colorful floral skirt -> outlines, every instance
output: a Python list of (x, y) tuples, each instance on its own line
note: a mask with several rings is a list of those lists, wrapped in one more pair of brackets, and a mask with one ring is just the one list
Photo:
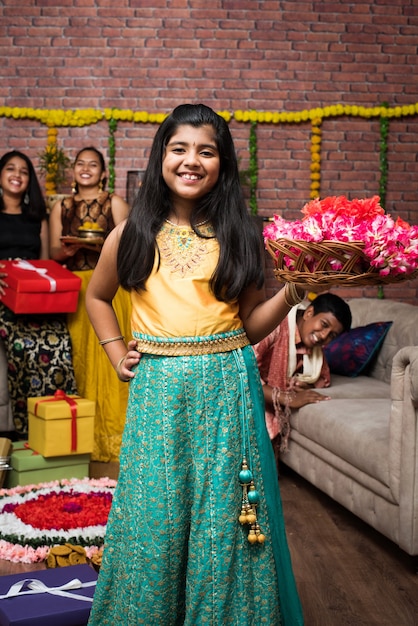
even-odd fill
[[(265, 426), (263, 397), (253, 349), (248, 347), (223, 353), (172, 357), (143, 354), (130, 385), (129, 401), (121, 451), (119, 478), (107, 526), (104, 556), (88, 626), (120, 625), (198, 626), (202, 625), (271, 626), (300, 626), (303, 620), (285, 534), (276, 468), (271, 445)], [(256, 513), (261, 531), (267, 537), (264, 543), (250, 544), (248, 525), (240, 523), (243, 489), (239, 477), (243, 455), (247, 457), (260, 498)]]
[[(85, 295), (93, 270), (73, 272), (82, 279), (82, 284), (76, 313), (69, 314), (67, 320), (72, 343), (74, 369), (77, 383), (78, 393), (83, 397), (90, 399), (96, 403), (96, 409), (94, 425), (94, 446), (92, 456), (92, 460), (103, 462), (118, 461), (125, 419), (128, 397), (128, 385), (119, 380), (104, 350), (99, 344), (98, 339), (88, 317), (85, 306)], [(123, 334), (126, 342), (130, 339), (131, 313), (131, 307), (130, 294), (120, 288), (112, 302)]]
[(67, 328), (65, 315), (17, 315), (4, 305), (0, 303), (0, 336), (4, 343), (8, 367), (8, 378), (9, 392), (15, 427), (20, 436), (26, 437), (28, 428), (27, 405), (27, 397), (53, 395), (58, 388), (69, 394), (77, 393), (76, 383), (72, 363), (72, 353), (70, 336)]

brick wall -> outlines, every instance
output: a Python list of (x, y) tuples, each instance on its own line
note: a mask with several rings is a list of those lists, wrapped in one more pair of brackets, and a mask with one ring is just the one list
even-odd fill
[[(413, 0), (345, 1), (336, 2), (231, 0), (100, 0), (3, 0), (0, 10), (0, 52), (3, 61), (0, 68), (0, 105), (46, 109), (113, 108), (164, 112), (183, 102), (203, 102), (219, 110), (298, 111), (340, 103), (370, 107), (387, 102), (390, 107), (418, 102), (418, 4)], [(299, 211), (310, 195), (310, 122), (274, 125), (264, 124), (258, 127), (259, 183), (257, 194), (260, 214), (267, 218), (277, 211), (290, 218), (299, 217)], [(322, 125), (321, 195), (347, 194), (352, 197), (378, 193), (380, 132), (378, 120), (343, 116), (325, 119)], [(391, 119), (389, 131), (389, 163), (386, 210), (418, 224), (418, 115)], [(156, 126), (120, 121), (116, 135), (116, 191), (126, 197), (127, 171), (144, 169)], [(24, 150), (37, 164), (37, 154), (45, 145), (46, 127), (35, 121), (0, 118), (0, 138), (3, 152), (13, 148)], [(59, 139), (72, 158), (81, 146), (93, 143), (108, 156), (108, 129), (105, 121), (90, 126), (59, 129)], [(248, 125), (232, 121), (230, 125), (243, 168), (248, 164)], [(384, 289), (387, 296), (418, 303), (418, 281)], [(374, 287), (360, 293), (375, 296)]]

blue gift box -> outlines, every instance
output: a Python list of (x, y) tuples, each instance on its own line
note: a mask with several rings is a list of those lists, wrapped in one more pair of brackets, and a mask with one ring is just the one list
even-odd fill
[[(90, 612), (98, 574), (91, 566), (85, 564), (42, 570), (0, 577), (0, 626), (86, 626)], [(11, 593), (16, 593), (11, 597), (3, 597)]]

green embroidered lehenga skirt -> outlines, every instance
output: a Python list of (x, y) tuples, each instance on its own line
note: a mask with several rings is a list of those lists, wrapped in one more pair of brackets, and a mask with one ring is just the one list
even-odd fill
[[(253, 349), (247, 346), (233, 351), (193, 356), (161, 356), (143, 354), (130, 385), (129, 399), (121, 452), (119, 478), (107, 526), (104, 556), (88, 626), (199, 626), (204, 625), (215, 626), (300, 626), (303, 621), (285, 534), (276, 468), (271, 445), (265, 426), (263, 396)], [(265, 542), (252, 544), (248, 541), (249, 527), (239, 522), (243, 492), (239, 477), (243, 455), (247, 457), (259, 498), (257, 517)]]

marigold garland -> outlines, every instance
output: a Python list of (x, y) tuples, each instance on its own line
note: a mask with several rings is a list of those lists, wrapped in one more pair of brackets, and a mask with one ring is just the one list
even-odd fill
[[(387, 140), (389, 119), (416, 115), (418, 111), (418, 102), (407, 105), (389, 107), (387, 103), (372, 107), (338, 104), (292, 112), (246, 110), (226, 111), (217, 111), (228, 123), (232, 119), (238, 122), (251, 124), (249, 141), (250, 163), (252, 170), (250, 193), (250, 208), (252, 215), (257, 213), (256, 193), (258, 168), (252, 150), (256, 144), (256, 124), (268, 124), (301, 123), (311, 121), (311, 150), (310, 199), (318, 198), (320, 194), (320, 167), (321, 123), (324, 118), (347, 116), (367, 118), (380, 118), (381, 141), (380, 146), (380, 176), (379, 193), (383, 206), (385, 201), (387, 177)], [(84, 126), (94, 124), (104, 119), (109, 122), (109, 148), (111, 155), (109, 166), (109, 189), (114, 192), (115, 180), (115, 166), (114, 159), (116, 148), (114, 136), (118, 121), (141, 123), (161, 124), (168, 113), (153, 113), (146, 111), (135, 111), (128, 109), (107, 108), (102, 111), (94, 109), (53, 110), (2, 106), (0, 110), (0, 116), (15, 119), (34, 119), (50, 128), (76, 126)]]
[(70, 160), (66, 155), (63, 149), (58, 146), (57, 138), (58, 132), (56, 128), (49, 127), (47, 134), (47, 143), (44, 151), (39, 154), (39, 167), (41, 174), (45, 176), (45, 189), (46, 195), (52, 195), (57, 194), (58, 188), (61, 183), (65, 182), (67, 169), (70, 165)]
[(311, 172), (310, 177), (311, 182), (310, 189), (310, 199), (312, 200), (319, 197), (320, 191), (320, 180), (321, 176), (320, 172), (321, 170), (320, 166), (321, 134), (321, 130), (320, 126), (322, 122), (322, 118), (319, 117), (312, 120), (311, 135), (311, 145), (310, 149), (311, 153), (311, 164), (310, 168)]

